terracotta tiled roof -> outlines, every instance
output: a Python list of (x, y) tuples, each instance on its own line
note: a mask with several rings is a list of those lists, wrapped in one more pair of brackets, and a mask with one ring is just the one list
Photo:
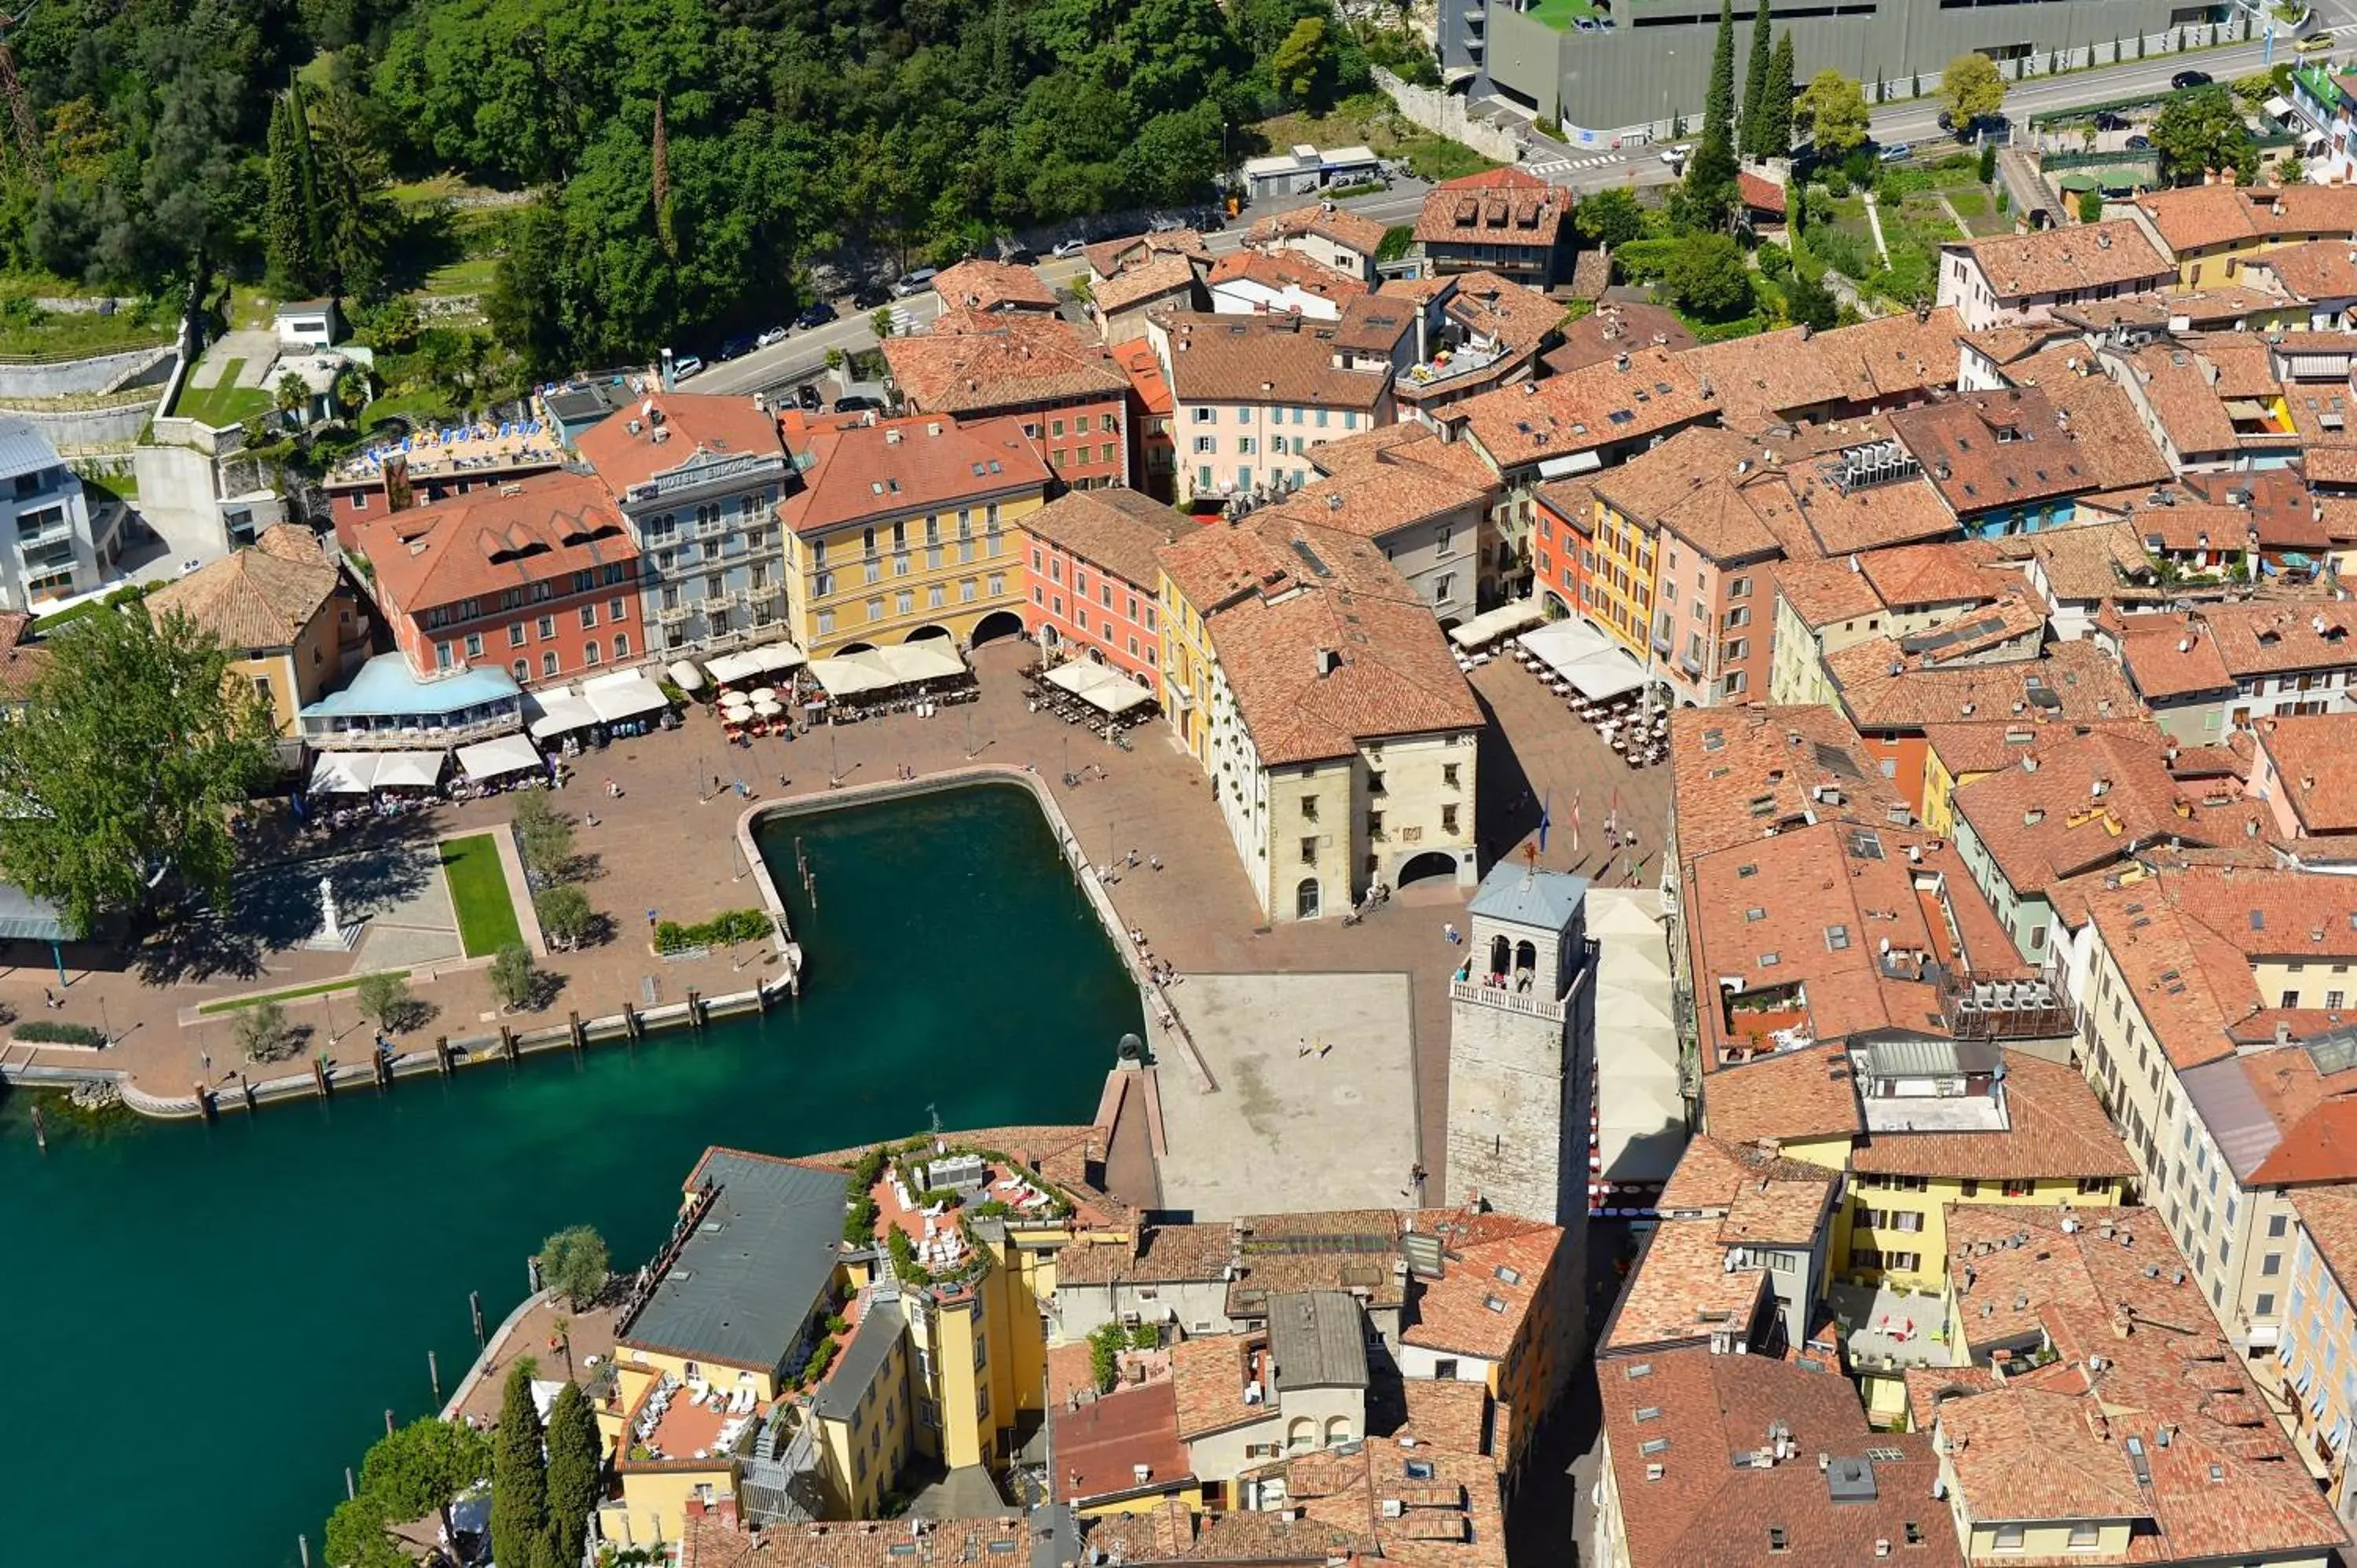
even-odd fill
[[(1172, 1486), (1189, 1475), (1189, 1457), (1177, 1432), (1175, 1394), (1172, 1381), (1166, 1380), (1115, 1391), (1082, 1405), (1078, 1411), (1060, 1407), (1049, 1411), (1056, 1472), (1051, 1478), (1056, 1500), (1065, 1504)], [(1148, 1466), (1152, 1478), (1142, 1489), (1133, 1466)]]
[(1378, 453), (1372, 461), (1355, 465), (1340, 476), (1314, 480), (1288, 499), (1286, 504), (1316, 517), (1322, 524), (1376, 541), (1411, 525), (1460, 511), (1469, 526), (1477, 524), (1494, 491), (1490, 486), (1471, 487), (1424, 465)]
[(1847, 1052), (1836, 1044), (1782, 1052), (1749, 1062), (1718, 1067), (1704, 1078), (1705, 1123), (1715, 1139), (1736, 1144), (1769, 1140), (1782, 1144), (1856, 1137), (1864, 1128)]
[(1181, 257), (1208, 264), (1211, 258), (1200, 232), (1190, 229), (1143, 234), (1098, 242), (1086, 246), (1082, 253), (1094, 278), (1101, 280), (1148, 264), (1162, 257)]
[(1402, 1435), (1412, 1437), (1420, 1447), (1428, 1444), (1468, 1455), (1489, 1452), (1491, 1402), (1488, 1390), (1483, 1383), (1426, 1378), (1403, 1379), (1403, 1391), (1408, 1417)]
[[(1501, 347), (1501, 363), (1513, 363), (1535, 349), (1547, 335), (1560, 326), (1566, 312), (1561, 303), (1540, 292), (1488, 271), (1473, 271), (1453, 274), (1447, 280), (1454, 285), (1441, 306), (1445, 314), (1473, 335), (1495, 341)], [(1396, 297), (1388, 283), (1377, 297), (1389, 299)]]
[(2072, 1068), (2020, 1053), (2007, 1053), (2004, 1090), (2008, 1126), (1995, 1132), (1877, 1133), (1853, 1151), (1852, 1168), (1860, 1172), (1988, 1180), (2130, 1177), (2137, 1173), (2084, 1078)]
[(1677, 854), (1688, 863), (1710, 853), (1830, 817), (1879, 826), (1908, 811), (1904, 798), (1882, 781), (1878, 768), (1850, 725), (1833, 708), (1813, 704), (1743, 709), (1679, 709), (1671, 716), (1671, 748)]
[(1027, 410), (1074, 402), (1122, 397), (1129, 380), (1100, 346), (1082, 341), (1061, 319), (1020, 312), (982, 316), (962, 312), (942, 317), (929, 333), (887, 338), (880, 348), (912, 411), (965, 416)]
[(1423, 244), (1460, 244), (1551, 249), (1555, 246), (1574, 204), (1570, 192), (1519, 169), (1508, 167), (1437, 185), (1426, 196), (1415, 228), (1415, 242)]
[[(1871, 1432), (1853, 1386), (1841, 1375), (1769, 1357), (1717, 1355), (1697, 1347), (1610, 1361), (1597, 1368), (1602, 1425), (1627, 1536), (1627, 1561), (1635, 1568), (1782, 1568), (1786, 1563), (1864, 1564), (1884, 1556), (1924, 1568), (1963, 1568), (1953, 1522), (1932, 1493), (1939, 1465), (1922, 1434)], [(1867, 1501), (1836, 1501), (1813, 1456), (1821, 1454), (1873, 1480)], [(1778, 1424), (1790, 1434), (1792, 1456), (1767, 1465), (1747, 1462)]]
[(2060, 601), (2089, 602), (2116, 599), (2127, 602), (2156, 602), (2164, 596), (2154, 565), (2144, 550), (2135, 525), (2125, 521), (2076, 525), (2040, 532), (2028, 539), (2026, 549), (2038, 564), (2050, 598)]
[(2078, 463), (2078, 441), (2040, 391), (2017, 387), (2001, 392), (1972, 392), (1943, 403), (1899, 412), (1887, 416), (1891, 430), (1923, 467), (1926, 478), (1960, 519), (1995, 509), (2053, 499), (2098, 488), (2095, 478)]
[(2229, 1029), (2261, 1008), (2255, 982), (2241, 948), (2187, 908), (2185, 874), (2167, 874), (2100, 886), (2078, 885), (2073, 893), (2127, 982), (2128, 1002), (2142, 1013), (2162, 1049), (2179, 1071), (2233, 1054)]
[(335, 595), (340, 579), (307, 531), (281, 523), (266, 530), (252, 549), (237, 551), (155, 591), (145, 601), (151, 617), (182, 614), (223, 648), (236, 650), (290, 647)]
[(1369, 1310), (1401, 1306), (1405, 1294), (1394, 1267), (1403, 1227), (1401, 1215), (1389, 1209), (1302, 1212), (1238, 1217), (1242, 1240), (1255, 1244), (1243, 1252), (1224, 1305), (1231, 1318), (1265, 1318), (1270, 1295), (1306, 1291), (1344, 1291), (1360, 1296)]
[(2025, 234), (2007, 234), (1944, 244), (1943, 252), (1971, 255), (1987, 277), (1992, 291), (2001, 299), (2147, 283), (2168, 277), (2175, 269), (2151, 244), (2135, 220), (2121, 220), (2091, 225), (2072, 225)]
[(2222, 392), (2210, 380), (2193, 354), (2182, 347), (2155, 343), (2126, 356), (2126, 360), (2165, 435), (2181, 456), (2239, 449), (2240, 437), (2224, 408)]
[(1781, 183), (1747, 171), (1738, 171), (1738, 185), (1740, 198), (1747, 208), (1781, 217), (1787, 210), (1787, 198), (1784, 187)]
[(1200, 287), (1199, 263), (1184, 254), (1158, 253), (1091, 286), (1091, 303), (1100, 317), (1108, 317), (1144, 305), (1166, 300), (1173, 304), (1191, 304)]
[(942, 270), (933, 282), (933, 290), (947, 307), (986, 311), (1009, 310), (1054, 311), (1059, 299), (1032, 268), (980, 259), (971, 259)]
[[(1613, 1313), (1598, 1351), (1602, 1359), (1707, 1339), (1713, 1333), (1731, 1333), (1748, 1341), (1757, 1316), (1773, 1304), (1765, 1267), (1726, 1268), (1727, 1243), (1721, 1238), (1721, 1219), (1715, 1218), (1663, 1220), (1652, 1232)], [(1603, 1371), (1599, 1380), (1609, 1381), (1610, 1371)]]
[(865, 517), (983, 503), (988, 498), (1044, 490), (1051, 476), (1033, 444), (1012, 416), (973, 420), (909, 418), (811, 435), (802, 454), (802, 486), (780, 506), (780, 516), (798, 532), (817, 533)]
[(2065, 739), (2032, 751), (2025, 761), (1961, 786), (1953, 792), (1953, 806), (2019, 897), (2042, 893), (2053, 883), (2131, 856), (2139, 846), (2157, 838), (2207, 842), (2226, 819), (2190, 800), (2168, 769), (2158, 728), (2137, 735), (2103, 733)]
[[(1273, 1402), (1274, 1385), (1268, 1369), (1266, 1334), (1192, 1337), (1170, 1347), (1170, 1380), (1175, 1397), (1174, 1429), (1180, 1441), (1190, 1442), (1211, 1434), (1273, 1417), (1277, 1412)], [(1247, 1404), (1246, 1387), (1256, 1379), (1264, 1384), (1264, 1400)]]
[(1715, 395), (1704, 392), (1705, 377), (1686, 356), (1650, 348), (1640, 348), (1544, 381), (1500, 389), (1451, 406), (1442, 415), (1451, 428), (1463, 429), (1500, 469), (1526, 467), (1553, 457), (1641, 442), (1651, 435), (1665, 435), (1713, 414), (1718, 405)]
[(2256, 725), (2256, 744), (2266, 753), (2277, 775), (2280, 793), (2302, 825), (2311, 833), (2332, 833), (2357, 831), (2357, 713), (2303, 716), (2285, 716), (2263, 720)]
[(2076, 460), (2096, 487), (2107, 489), (2159, 483), (2171, 478), (2171, 467), (2151, 438), (2127, 393), (2110, 379), (2092, 350), (2082, 345), (2050, 348), (2015, 364), (2006, 373), (2016, 385), (2039, 387), (2058, 414), (2065, 417), (2075, 439)]
[(1558, 1227), (1500, 1213), (1433, 1210), (1418, 1216), (1417, 1229), (1437, 1230), (1443, 1239), (1444, 1270), (1440, 1277), (1411, 1279), (1408, 1305), (1415, 1321), (1401, 1333), (1405, 1343), (1494, 1360), (1504, 1360), (1547, 1288), (1564, 1235)]
[[(1410, 1446), (1390, 1437), (1369, 1438), (1356, 1452), (1336, 1450), (1301, 1455), (1250, 1471), (1242, 1485), (1280, 1480), (1288, 1509), (1297, 1512), (1303, 1524), (1323, 1525), (1351, 1543), (1358, 1561), (1393, 1560), (1436, 1568), (1505, 1568), (1507, 1561), (1500, 1470), (1495, 1461), (1477, 1452)], [(1202, 1540), (1208, 1546), (1212, 1531), (1207, 1526)]]
[(2237, 242), (2310, 235), (2357, 235), (2357, 191), (2344, 187), (2300, 185), (2258, 188), (2218, 185), (2149, 191), (2136, 198), (2165, 242), (2180, 255)]
[(2181, 1562), (2320, 1552), (2345, 1540), (2337, 1519), (2291, 1450), (2154, 1211), (2134, 1207), (2077, 1214), (2067, 1232), (2058, 1214), (2025, 1207), (1988, 1209), (1963, 1204), (1949, 1210), (1950, 1271), (1968, 1338), (1986, 1344), (2008, 1316), (2043, 1333), (2063, 1364), (1985, 1392), (1965, 1392), (1938, 1403), (1936, 1441), (1946, 1454), (1959, 1512), (1967, 1522), (2131, 1519), (2146, 1532), (2151, 1562)]
[(1181, 403), (1222, 403), (1319, 406), (1372, 412), (1381, 404), (1391, 379), (1388, 371), (1343, 370), (1333, 365), (1337, 325), (1297, 318), (1171, 312), (1157, 318), (1168, 328), (1168, 368), (1175, 401)]
[(1560, 375), (1602, 361), (1637, 347), (1658, 347), (1674, 352), (1694, 347), (1695, 335), (1667, 307), (1641, 302), (1606, 301), (1586, 316), (1563, 327), (1563, 343), (1542, 355), (1542, 362), (1552, 374)]
[(2083, 641), (2055, 644), (2038, 659), (1974, 666), (1910, 669), (1897, 642), (1886, 637), (1827, 654), (1824, 662), (1846, 714), (1863, 733), (1919, 729), (1928, 725), (1974, 717), (1999, 721), (2019, 716), (2079, 723), (2136, 717), (2144, 710), (2113, 658), (2097, 645)]
[(1658, 1198), (1658, 1210), (1680, 1219), (1712, 1217), (1722, 1219), (1721, 1239), (1730, 1244), (1745, 1241), (1804, 1241), (1812, 1240), (1838, 1180), (1838, 1173), (1826, 1167), (1777, 1155), (1773, 1139), (1740, 1144), (1707, 1134), (1691, 1141)]
[(1896, 403), (1956, 383), (1959, 367), (1954, 314), (1945, 308), (1919, 318), (1909, 313), (1819, 334), (1803, 326), (1691, 349), (1688, 355), (1707, 372), (1725, 406), (1725, 421), (1730, 429), (1749, 432), (1803, 417), (1814, 410)]
[(1244, 249), (1223, 255), (1206, 274), (1206, 284), (1214, 288), (1224, 283), (1246, 279), (1279, 294), (1290, 287), (1335, 303), (1367, 294), (1361, 280), (1341, 273), (1307, 256), (1293, 252), (1267, 253)]
[(1812, 628), (1895, 610), (1917, 611), (1988, 603), (2009, 594), (2035, 599), (2020, 573), (1991, 564), (1995, 553), (1982, 541), (1948, 541), (1877, 550), (1838, 559), (1787, 564), (1777, 571), (1778, 590)]
[(1330, 203), (1322, 202), (1261, 218), (1247, 232), (1247, 244), (1267, 244), (1305, 234), (1318, 235), (1372, 259), (1380, 248), (1385, 231), (1383, 223)]
[(677, 1568), (931, 1568), (1008, 1561), (992, 1543), (1012, 1543), (1018, 1563), (1030, 1548), (1028, 1522), (1019, 1517), (926, 1520), (868, 1520), (780, 1525), (758, 1531), (739, 1525), (728, 1502), (709, 1509), (690, 1499), (683, 1523)]
[(2253, 1184), (2265, 1187), (2296, 1187), (2357, 1182), (2357, 1099), (2343, 1095), (2317, 1106), (2289, 1129), (2278, 1147), (2251, 1173)]
[(1329, 477), (1387, 476), (1404, 469), (1415, 469), (1469, 490), (1479, 490), (1493, 498), (1502, 489), (1497, 474), (1468, 444), (1446, 441), (1427, 424), (1416, 421), (1381, 426), (1312, 446), (1308, 456), (1314, 470)]
[[(623, 498), (631, 487), (685, 466), (698, 458), (757, 455), (780, 458), (784, 448), (774, 419), (742, 397), (652, 392), (639, 403), (619, 411), (579, 436), (578, 450), (615, 497)], [(659, 424), (640, 412), (646, 403), (663, 417)]]
[(639, 552), (629, 525), (604, 486), (585, 476), (556, 471), (365, 521), (359, 528), (356, 543), (371, 566), (374, 587), (390, 614), (412, 615), (471, 598), (492, 599), (501, 589), (521, 589), (540, 582), (560, 582), (567, 593), (575, 572), (637, 559)]
[(2100, 734), (2118, 735), (2135, 742), (2159, 739), (2158, 727), (2146, 717), (2092, 723), (2037, 722), (2008, 717), (1996, 722), (1967, 721), (1924, 725), (1926, 743), (1950, 775), (1959, 778), (2017, 766), (2025, 755), (2060, 745), (2074, 737)]
[(1120, 1283), (1154, 1284), (1221, 1280), (1232, 1255), (1232, 1231), (1223, 1224), (1145, 1225), (1134, 1243), (1079, 1242), (1067, 1246), (1059, 1254), (1059, 1281), (1065, 1283), (1095, 1285)]
[(1128, 381), (1131, 395), (1146, 414), (1168, 416), (1175, 405), (1157, 355), (1149, 340), (1138, 338), (1108, 350)]
[(1370, 542), (1323, 525), (1321, 511), (1291, 502), (1255, 512), (1240, 523), (1201, 529), (1165, 549), (1164, 568), (1209, 624), (1214, 651), (1265, 765), (1284, 765), (1353, 755), (1361, 741), (1394, 736), (1479, 730), (1483, 717), (1427, 607)]
[(1137, 491), (1116, 488), (1071, 491), (1022, 520), (1024, 530), (1143, 591), (1158, 592), (1158, 551), (1199, 525), (1169, 507)]

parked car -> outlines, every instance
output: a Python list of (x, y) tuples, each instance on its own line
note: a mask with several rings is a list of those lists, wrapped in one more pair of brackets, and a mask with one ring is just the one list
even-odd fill
[(907, 298), (922, 293), (930, 288), (939, 270), (930, 267), (917, 269), (902, 275), (892, 286), (891, 293), (895, 297)]
[(1691, 145), (1680, 144), (1663, 150), (1660, 156), (1663, 162), (1674, 168), (1681, 166), (1692, 154)]
[(833, 412), (841, 413), (879, 409), (881, 405), (876, 398), (855, 394), (837, 399), (833, 405)]
[(1086, 250), (1087, 241), (1077, 238), (1060, 241), (1051, 247), (1050, 254), (1052, 258), (1060, 259), (1080, 255)]
[(1896, 164), (1905, 161), (1911, 154), (1910, 144), (1900, 143), (1884, 145), (1878, 150), (1878, 156), (1880, 162), (1887, 164)]
[(1169, 217), (1160, 217), (1153, 220), (1149, 226), (1149, 233), (1167, 233), (1178, 231), (1186, 226), (1180, 220)]
[(1034, 263), (1037, 258), (1031, 248), (1010, 236), (999, 236), (995, 242), (1000, 263), (1011, 265), (1027, 265)]
[(705, 367), (705, 363), (698, 356), (691, 355), (675, 356), (673, 362), (673, 377), (674, 381), (683, 381), (699, 373)]
[(837, 312), (832, 304), (823, 299), (812, 303), (796, 317), (795, 326), (801, 328), (810, 328), (823, 325), (836, 319)]
[(880, 284), (870, 283), (861, 285), (855, 295), (853, 302), (856, 307), (864, 310), (870, 310), (886, 305), (891, 296), (889, 291)]
[(766, 348), (783, 340), (788, 335), (789, 328), (785, 327), (775, 327), (764, 330), (756, 337), (756, 348)]
[(2334, 47), (2334, 37), (2329, 32), (2320, 32), (2300, 38), (2295, 47), (2298, 53), (2305, 55), (2328, 51)]
[(2172, 89), (2181, 91), (2211, 85), (2213, 79), (2207, 73), (2193, 70), (2186, 70), (2177, 73), (2170, 79)]
[(820, 409), (822, 401), (817, 385), (813, 382), (805, 382), (794, 388), (795, 402), (805, 411), (815, 412)]
[(2133, 151), (2151, 151), (2155, 145), (2148, 136), (2137, 134), (2129, 136), (2124, 145), (2126, 149)]
[(729, 338), (722, 344), (717, 353), (717, 358), (722, 360), (728, 360), (742, 357), (756, 346), (752, 337), (739, 336)]
[(2093, 116), (2093, 126), (2099, 131), (2125, 131), (2130, 128), (2131, 123), (2126, 116), (2109, 111), (2099, 113)]

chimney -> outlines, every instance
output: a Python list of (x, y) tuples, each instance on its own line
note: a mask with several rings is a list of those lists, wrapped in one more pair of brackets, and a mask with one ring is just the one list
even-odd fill
[(1324, 679), (1340, 668), (1341, 657), (1339, 650), (1322, 648), (1316, 650), (1316, 668), (1318, 678)]
[(888, 445), (899, 445), (901, 439), (901, 431), (897, 428), (888, 428), (885, 433), (885, 438)]

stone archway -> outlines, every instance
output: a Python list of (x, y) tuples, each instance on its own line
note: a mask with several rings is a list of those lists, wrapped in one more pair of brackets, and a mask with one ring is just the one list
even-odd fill
[(1022, 637), (1024, 629), (1020, 616), (1011, 609), (998, 609), (985, 615), (976, 624), (972, 639), (972, 645), (976, 646), (1008, 637)]
[(953, 634), (947, 628), (937, 624), (928, 623), (910, 631), (904, 638), (904, 643), (913, 643), (925, 640), (953, 639)]
[(1412, 857), (1400, 867), (1395, 878), (1395, 885), (1403, 889), (1415, 883), (1429, 880), (1446, 878), (1454, 881), (1458, 873), (1458, 864), (1455, 855), (1440, 851), (1425, 851)]

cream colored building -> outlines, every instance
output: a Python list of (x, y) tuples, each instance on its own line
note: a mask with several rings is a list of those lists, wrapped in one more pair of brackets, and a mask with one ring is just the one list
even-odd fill
[(371, 649), (369, 615), (307, 529), (280, 523), (263, 531), (253, 544), (159, 588), (145, 600), (151, 616), (183, 615), (229, 653), (231, 678), (250, 684), (281, 736), (293, 736), (298, 712), (337, 688)]
[(1162, 584), (1166, 708), (1182, 739), (1210, 777), (1220, 811), (1263, 910), (1272, 920), (1311, 919), (1345, 913), (1377, 882), (1392, 886), (1438, 875), (1469, 886), (1478, 876), (1475, 821), (1477, 745), (1483, 718), (1426, 605), (1366, 538), (1324, 526), (1316, 509), (1288, 504), (1196, 532), (1164, 550)]

